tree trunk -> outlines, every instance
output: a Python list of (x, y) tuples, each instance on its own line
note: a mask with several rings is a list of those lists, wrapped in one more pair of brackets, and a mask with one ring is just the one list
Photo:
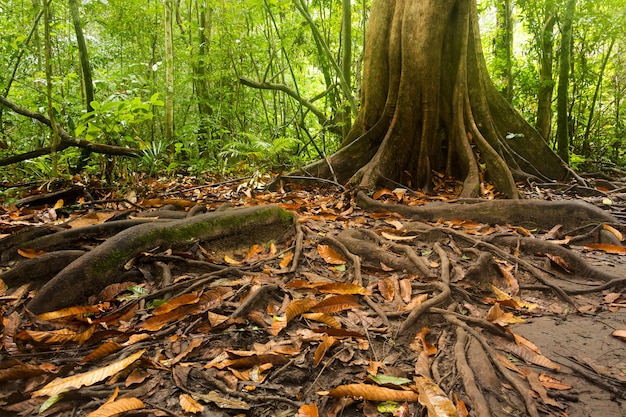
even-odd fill
[(592, 156), (591, 153), (591, 145), (590, 140), (592, 124), (596, 106), (600, 92), (604, 77), (604, 74), (616, 40), (614, 36), (610, 42), (602, 62), (595, 88), (593, 97), (590, 106), (589, 114), (585, 129), (583, 136), (583, 156), (588, 157)]
[(428, 190), (432, 187), (431, 176), (433, 169), (464, 180), (462, 196), (478, 196), (482, 170), (486, 168), (487, 179), (511, 199), (518, 196), (513, 175), (532, 175), (544, 178), (563, 179), (569, 174), (568, 169), (550, 149), (541, 137), (510, 105), (496, 90), (488, 75), (480, 41), (476, 3), (457, 0), (429, 0), (421, 1), (399, 0), (374, 0), (368, 25), (360, 112), (351, 131), (345, 138), (339, 151), (326, 160), (316, 162), (302, 169), (308, 174), (329, 178), (335, 175), (340, 182), (349, 181), (354, 185), (371, 189), (383, 181), (401, 182), (413, 187)]
[(89, 112), (93, 110), (91, 104), (94, 99), (94, 93), (91, 68), (88, 56), (87, 48), (81, 25), (79, 13), (78, 5), (76, 0), (69, 0), (69, 7), (71, 14), (75, 31), (80, 61), (86, 110)]
[[(352, 63), (352, 13), (351, 0), (342, 0), (342, 70), (343, 76), (349, 88), (352, 87), (351, 81)], [(344, 137), (348, 134), (351, 127), (352, 114), (349, 105), (344, 105), (342, 126)]]
[(495, 53), (497, 72), (502, 84), (500, 91), (507, 100), (512, 103), (513, 93), (513, 76), (512, 72), (513, 66), (512, 58), (513, 40), (513, 7), (512, 0), (505, 0), (501, 2), (497, 2), (497, 26), (495, 42)]
[(164, 0), (164, 13), (165, 17), (164, 21), (165, 45), (165, 61), (166, 83), (166, 90), (164, 110), (165, 111), (164, 138), (167, 144), (172, 143), (174, 136), (174, 73), (173, 50), (173, 37), (172, 33), (173, 23), (173, 7), (172, 0)]
[(556, 21), (552, 3), (546, 5), (545, 11), (544, 24), (541, 34), (541, 56), (539, 86), (538, 96), (537, 101), (536, 128), (546, 141), (549, 141), (551, 132), (552, 116), (552, 97), (554, 88), (553, 71), (553, 53), (554, 37), (553, 32)]
[(46, 86), (47, 110), (52, 129), (51, 152), (51, 173), (54, 178), (58, 175), (58, 163), (57, 148), (60, 141), (58, 127), (56, 123), (55, 112), (53, 106), (52, 72), (52, 56), (51, 33), (51, 20), (50, 3), (45, 1), (44, 2), (43, 8), (45, 37), (45, 64)]
[(557, 151), (559, 155), (564, 161), (569, 162), (569, 146), (570, 142), (569, 127), (568, 95), (572, 37), (573, 25), (573, 19), (575, 14), (576, 0), (568, 0), (563, 20), (561, 31), (561, 46), (557, 104)]

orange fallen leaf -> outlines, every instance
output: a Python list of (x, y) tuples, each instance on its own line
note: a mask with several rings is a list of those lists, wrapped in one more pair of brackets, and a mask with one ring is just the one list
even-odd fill
[(341, 385), (324, 394), (333, 397), (348, 397), (365, 400), (374, 401), (418, 402), (418, 395), (416, 392), (408, 390), (398, 390), (367, 384), (348, 384), (346, 385)]
[(314, 312), (329, 313), (335, 313), (346, 310), (354, 308), (360, 307), (357, 298), (351, 295), (336, 295), (328, 298), (318, 303), (310, 309)]
[(286, 269), (289, 265), (293, 259), (294, 253), (290, 251), (290, 252), (285, 253), (279, 265), (281, 269)]
[(131, 397), (133, 398), (122, 398), (118, 400), (112, 402), (108, 402), (99, 407), (98, 409), (88, 414), (87, 417), (111, 417), (119, 415), (124, 412), (144, 408), (144, 403), (137, 398)]
[(293, 319), (299, 315), (304, 313), (310, 311), (312, 307), (318, 304), (316, 300), (305, 298), (304, 299), (294, 300), (287, 306), (285, 314), (286, 318), (286, 322), (290, 322)]
[(132, 364), (144, 354), (146, 350), (143, 349), (125, 358), (104, 367), (87, 372), (73, 375), (65, 378), (57, 378), (31, 394), (33, 397), (44, 396), (51, 396), (62, 393), (69, 390), (78, 389), (83, 386), (90, 386), (107, 378), (117, 373)]
[(198, 294), (194, 292), (175, 297), (167, 301), (154, 309), (152, 312), (155, 315), (159, 315), (167, 313), (174, 310), (179, 307), (185, 305), (194, 304), (198, 302), (199, 298)]
[(316, 349), (314, 356), (314, 366), (318, 366), (321, 361), (325, 356), (326, 352), (333, 346), (338, 343), (337, 339), (331, 336), (324, 334), (322, 338), (321, 342)]
[(341, 265), (346, 263), (346, 260), (336, 251), (332, 247), (328, 245), (324, 245), (320, 244), (317, 248), (320, 255), (325, 262), (332, 265)]
[(323, 284), (319, 285), (318, 289), (321, 293), (342, 294), (351, 294), (366, 295), (370, 295), (370, 291), (359, 285), (350, 283), (334, 282), (336, 283)]
[(587, 250), (598, 250), (613, 254), (626, 255), (626, 247), (618, 245), (606, 244), (588, 244), (583, 247)]
[(311, 404), (305, 404), (301, 406), (300, 407), (298, 411), (298, 416), (296, 417), (319, 417), (319, 413), (317, 405), (315, 403)]
[(626, 330), (624, 329), (617, 329), (619, 330), (614, 330), (611, 334), (611, 335), (620, 339), (626, 341)]
[(623, 241), (624, 239), (624, 237), (621, 232), (616, 229), (610, 225), (606, 224), (603, 224), (603, 229), (613, 234), (619, 241)]
[(183, 410), (188, 413), (200, 413), (204, 411), (204, 406), (200, 404), (196, 401), (188, 394), (180, 394), (179, 397), (179, 402)]

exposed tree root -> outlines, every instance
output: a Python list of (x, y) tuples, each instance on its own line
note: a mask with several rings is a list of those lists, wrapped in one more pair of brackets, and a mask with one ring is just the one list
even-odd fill
[(474, 200), (468, 203), (430, 203), (423, 206), (412, 206), (385, 204), (372, 199), (362, 192), (357, 192), (357, 201), (360, 206), (368, 210), (385, 210), (399, 213), (406, 217), (427, 221), (461, 219), (472, 220), (480, 223), (505, 225), (512, 224), (529, 228), (538, 228), (548, 230), (559, 224), (568, 229), (591, 223), (618, 223), (618, 220), (601, 209), (581, 201), (508, 200)]
[[(160, 223), (153, 222), (132, 227), (117, 234), (93, 250), (80, 257), (61, 271), (41, 289), (29, 304), (29, 309), (37, 314), (85, 302), (90, 295), (94, 295), (119, 278), (126, 263), (143, 251), (150, 250), (158, 246), (174, 247), (187, 246), (191, 243), (200, 242), (215, 242), (219, 240), (222, 247), (238, 248), (251, 246), (256, 243), (281, 239), (292, 227), (294, 220), (292, 215), (278, 207), (266, 206), (216, 212), (196, 216), (186, 219)], [(216, 248), (211, 249), (217, 252)]]

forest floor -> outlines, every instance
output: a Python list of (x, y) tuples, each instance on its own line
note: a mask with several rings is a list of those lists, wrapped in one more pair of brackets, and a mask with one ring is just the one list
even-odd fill
[[(393, 208), (398, 205), (418, 207), (457, 200), (458, 184), (442, 180), (432, 195), (399, 188), (380, 190), (369, 197), (388, 206), (390, 210), (363, 210), (352, 193), (330, 185), (326, 188), (280, 187), (279, 191), (266, 191), (260, 178), (199, 185), (188, 179), (169, 182), (150, 180), (132, 190), (121, 191), (77, 184), (55, 193), (31, 190), (20, 200), (0, 205), (0, 298), (0, 416), (146, 415), (157, 416), (453, 416), (626, 416), (626, 226), (626, 196), (619, 187), (613, 190), (563, 185), (557, 189), (538, 185), (520, 188), (527, 198), (548, 201), (584, 201), (614, 216), (615, 221), (535, 229), (515, 222), (492, 224), (468, 217), (423, 220), (400, 215)], [(162, 240), (122, 261), (108, 286), (95, 289), (84, 302), (36, 315), (29, 310), (40, 288), (70, 262), (77, 262), (113, 234), (106, 225), (120, 221), (182, 221), (190, 211), (236, 213), (236, 207), (262, 207), (272, 204), (291, 212), (297, 220), (289, 231), (250, 243), (245, 228), (224, 234), (216, 244), (188, 237), (183, 245), (169, 246)], [(18, 239), (32, 229), (45, 230), (43, 238), (61, 237), (47, 246)], [(60, 254), (61, 266), (44, 257), (53, 252)], [(497, 198), (487, 186), (483, 191), (484, 200)], [(72, 289), (54, 293), (62, 302)]]

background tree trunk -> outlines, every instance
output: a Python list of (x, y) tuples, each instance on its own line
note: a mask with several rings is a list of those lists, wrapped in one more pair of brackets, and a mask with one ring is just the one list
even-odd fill
[(517, 193), (513, 173), (521, 178), (530, 175), (546, 178), (566, 178), (569, 170), (550, 149), (540, 135), (518, 114), (495, 88), (488, 75), (480, 41), (476, 3), (457, 0), (427, 0), (418, 2), (409, 0), (374, 0), (368, 25), (360, 112), (351, 131), (344, 139), (341, 149), (327, 160), (319, 161), (304, 168), (307, 173), (328, 178), (335, 174), (338, 181), (350, 181), (355, 185), (370, 189), (389, 181), (427, 190), (432, 187), (432, 170), (464, 180), (462, 196), (478, 196), (483, 169), (491, 182), (508, 197), (516, 199)]
[(164, 138), (166, 143), (169, 144), (173, 141), (174, 135), (174, 71), (173, 48), (173, 36), (172, 32), (173, 24), (173, 5), (171, 0), (164, 0), (164, 11), (165, 55), (166, 88), (165, 103), (165, 109)]
[(561, 44), (559, 76), (557, 96), (557, 151), (559, 155), (565, 162), (569, 162), (569, 147), (570, 141), (568, 99), (569, 78), (573, 24), (573, 20), (575, 15), (576, 0), (568, 0), (566, 7), (561, 29)]
[(80, 62), (81, 66), (82, 81), (84, 94), (86, 111), (89, 112), (93, 110), (91, 104), (94, 99), (94, 92), (91, 67), (88, 56), (87, 46), (85, 40), (80, 19), (78, 5), (76, 0), (69, 0), (69, 7), (73, 23), (76, 36)]
[(50, 3), (44, 0), (43, 5), (44, 24), (45, 38), (45, 64), (47, 110), (52, 129), (51, 152), (51, 175), (55, 178), (58, 174), (58, 161), (57, 148), (60, 142), (58, 128), (56, 122), (55, 111), (53, 105), (52, 64), (51, 25), (51, 18)]
[[(351, 79), (352, 69), (352, 11), (351, 0), (342, 0), (342, 70), (343, 76), (348, 87), (352, 87)], [(352, 113), (349, 105), (344, 105), (344, 110), (343, 114), (342, 127), (344, 136), (347, 136), (351, 127)]]
[(494, 44), (497, 72), (496, 76), (499, 78), (502, 85), (499, 90), (508, 101), (512, 103), (513, 95), (513, 0), (504, 0), (496, 3), (497, 15), (497, 25), (496, 36)]
[(545, 5), (545, 13), (544, 22), (541, 39), (541, 56), (539, 86), (537, 102), (536, 128), (546, 141), (549, 141), (551, 132), (552, 116), (552, 97), (554, 88), (553, 71), (553, 57), (554, 37), (553, 33), (556, 20), (553, 3), (551, 2)]

